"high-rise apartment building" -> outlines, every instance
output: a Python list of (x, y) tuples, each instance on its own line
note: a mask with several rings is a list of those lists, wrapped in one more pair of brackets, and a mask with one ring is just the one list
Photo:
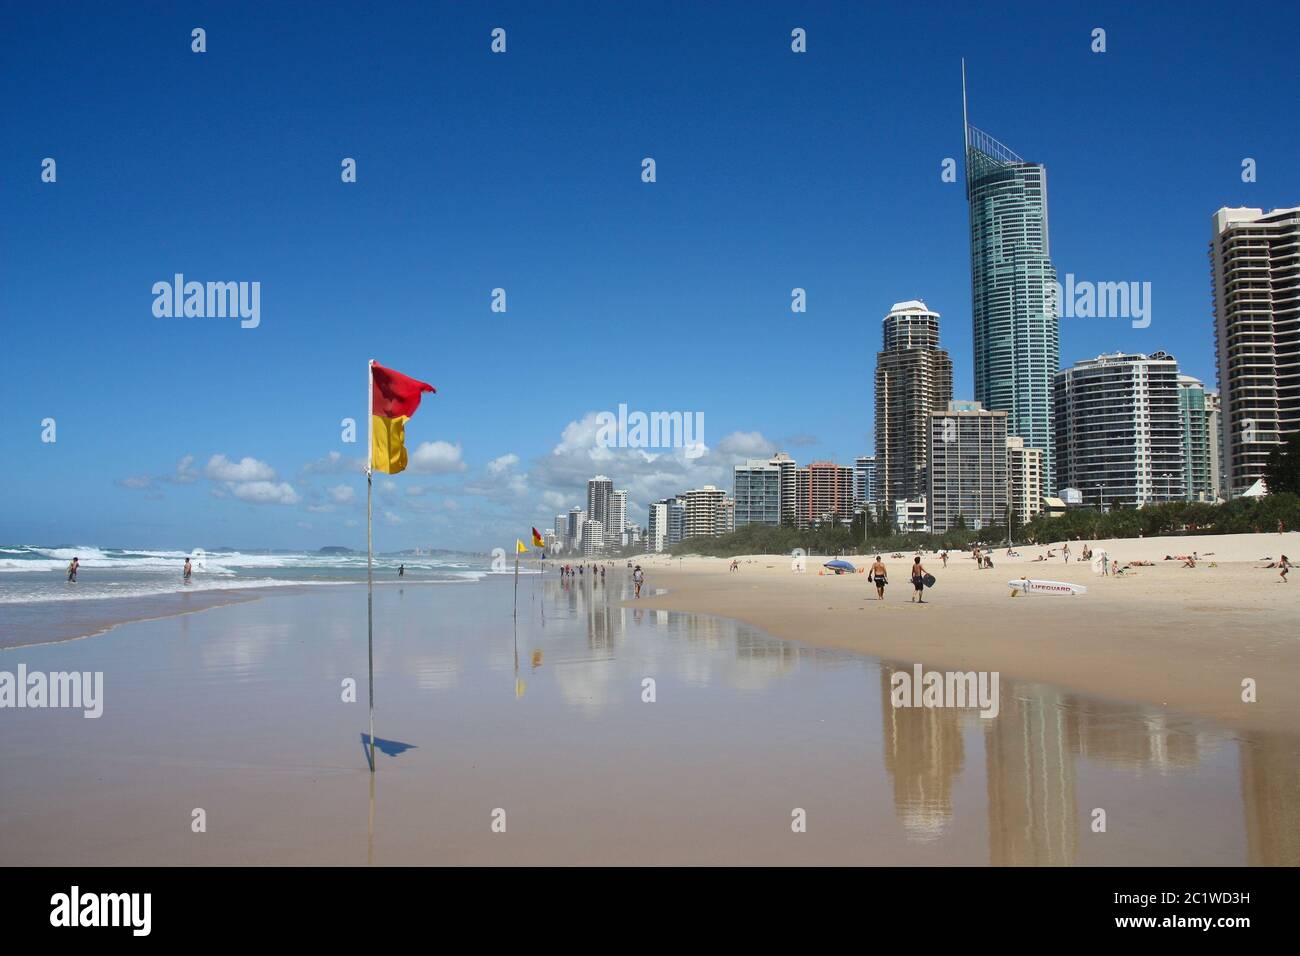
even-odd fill
[(1045, 495), (1042, 470), (1043, 450), (1026, 447), (1023, 438), (1009, 435), (1006, 440), (1007, 463), (1008, 504), (1014, 524), (1018, 527), (1031, 520), (1042, 511), (1042, 500)]
[(575, 506), (568, 512), (564, 544), (566, 551), (575, 552), (580, 551), (584, 526), (588, 517), (587, 513), (580, 508)]
[(828, 461), (819, 461), (798, 469), (796, 473), (796, 504), (795, 519), (800, 528), (831, 521), (845, 523), (851, 522), (853, 516), (854, 470)]
[(794, 458), (784, 452), (777, 451), (768, 462), (778, 468), (780, 476), (780, 523), (786, 525), (793, 525), (796, 521), (796, 480), (797, 464)]
[(685, 502), (685, 524), (684, 533), (687, 538), (699, 536), (716, 536), (727, 532), (728, 518), (724, 503), (727, 499), (726, 492), (711, 485), (706, 485), (701, 488), (688, 491), (678, 496)]
[(752, 524), (775, 526), (780, 525), (781, 511), (781, 471), (779, 465), (763, 459), (750, 459), (734, 466), (733, 489), (734, 511), (734, 526), (738, 528)]
[(875, 400), (876, 500), (883, 513), (891, 513), (897, 500), (916, 500), (926, 494), (927, 428), (929, 411), (944, 409), (952, 398), (952, 364), (947, 352), (939, 346), (939, 314), (928, 309), (922, 301), (912, 300), (895, 304), (883, 321), (883, 348), (877, 355), (875, 378)]
[(610, 499), (609, 511), (605, 524), (605, 542), (607, 547), (621, 547), (624, 543), (624, 537), (627, 520), (627, 491), (617, 489), (612, 492)]
[(1176, 359), (1161, 351), (1150, 355), (1115, 353), (1080, 362), (1057, 373), (1055, 396), (1057, 419), (1056, 451), (1061, 486), (1078, 489), (1085, 503), (1107, 510), (1116, 505), (1141, 506), (1149, 503), (1186, 499), (1183, 433)]
[[(1030, 447), (1043, 449), (1045, 483), (1049, 493), (1057, 488), (1053, 407), (1054, 378), (1059, 366), (1059, 328), (1056, 277), (1050, 254), (1045, 166), (1024, 160), (1004, 144), (965, 122), (966, 187), (969, 206), (975, 399), (990, 411), (1006, 411), (1010, 433), (1023, 438)], [(963, 76), (963, 118), (966, 108)]]
[(927, 417), (929, 441), (928, 495), (929, 527), (934, 534), (962, 526), (974, 530), (1004, 524), (1008, 497), (1007, 412), (985, 410), (977, 401), (951, 401), (943, 411), (931, 411)]
[(1226, 486), (1223, 467), (1224, 458), (1223, 445), (1223, 430), (1221, 426), (1221, 407), (1219, 393), (1206, 391), (1206, 404), (1207, 426), (1210, 438), (1212, 501), (1221, 500), (1226, 494)]
[(614, 489), (612, 480), (603, 475), (598, 475), (588, 480), (587, 487), (587, 514), (590, 519), (600, 522), (607, 531), (610, 518), (611, 503)]
[(1210, 251), (1223, 459), (1227, 485), (1223, 497), (1237, 497), (1261, 477), (1271, 450), (1300, 428), (1300, 207), (1268, 211), (1250, 208), (1221, 208), (1213, 215)]
[(663, 552), (683, 539), (685, 531), (685, 504), (677, 496), (655, 502), (649, 505), (646, 542), (648, 551)]
[(875, 491), (877, 467), (875, 455), (856, 457), (854, 467), (854, 486), (853, 503), (855, 513), (866, 510), (875, 504)]
[(604, 523), (591, 518), (587, 518), (583, 523), (583, 531), (581, 543), (581, 552), (584, 557), (592, 557), (601, 554), (604, 548)]
[(1184, 487), (1187, 500), (1213, 502), (1217, 497), (1217, 482), (1214, 478), (1214, 468), (1218, 458), (1214, 448), (1217, 437), (1210, 429), (1211, 416), (1203, 383), (1191, 376), (1178, 375), (1179, 407), (1183, 436), (1184, 470)]

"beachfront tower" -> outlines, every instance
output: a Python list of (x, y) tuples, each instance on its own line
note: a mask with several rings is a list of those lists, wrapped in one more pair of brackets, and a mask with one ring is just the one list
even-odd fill
[(966, 122), (965, 76), (963, 64), (963, 114), (965, 138), (967, 196), (969, 209), (975, 399), (988, 410), (1008, 412), (1008, 432), (1023, 438), (1028, 446), (1044, 450), (1044, 481), (1050, 494), (1056, 488), (1054, 457), (1053, 380), (1059, 365), (1059, 328), (1055, 270), (1050, 257), (1045, 166), (1026, 161), (1003, 144)]
[(1062, 487), (1078, 488), (1085, 504), (1107, 510), (1120, 505), (1134, 507), (1160, 502), (1186, 500), (1183, 420), (1180, 408), (1179, 370), (1175, 358), (1160, 351), (1150, 355), (1115, 353), (1080, 362), (1058, 373), (1055, 386), (1057, 421), (1056, 451)]
[(1270, 211), (1250, 208), (1221, 208), (1214, 214), (1210, 251), (1218, 383), (1220, 389), (1226, 498), (1239, 496), (1261, 477), (1270, 452), (1300, 428), (1300, 207)]
[(752, 524), (775, 526), (780, 525), (781, 509), (781, 470), (779, 465), (764, 459), (750, 459), (734, 466), (733, 488), (734, 510), (734, 524), (736, 528)]
[(875, 493), (878, 514), (892, 514), (896, 501), (920, 499), (926, 495), (927, 433), (928, 413), (944, 409), (952, 398), (953, 380), (951, 358), (939, 345), (939, 314), (928, 309), (923, 301), (911, 300), (895, 304), (883, 321), (883, 347), (877, 356), (875, 379), (875, 430), (876, 468)]
[(959, 527), (977, 530), (1004, 524), (1009, 500), (1007, 436), (1007, 413), (983, 409), (978, 402), (953, 401), (942, 411), (930, 411), (927, 422), (929, 438), (928, 499), (930, 532), (941, 533)]

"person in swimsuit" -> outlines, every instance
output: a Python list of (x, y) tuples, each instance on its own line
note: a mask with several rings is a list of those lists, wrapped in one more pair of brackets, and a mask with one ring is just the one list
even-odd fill
[(887, 570), (881, 560), (881, 556), (877, 555), (874, 563), (870, 571), (870, 574), (875, 584), (879, 601), (884, 599), (884, 589), (887, 583)]
[(644, 579), (644, 575), (640, 566), (636, 565), (632, 575), (635, 593), (634, 597), (639, 598)]
[(1285, 554), (1282, 555), (1279, 564), (1280, 570), (1280, 576), (1283, 583), (1288, 583), (1287, 575), (1291, 566), (1288, 558)]
[(74, 556), (67, 569), (68, 581), (72, 583), (76, 583), (78, 568), (79, 570), (79, 558)]
[(918, 603), (925, 603), (923, 599), (923, 595), (925, 584), (925, 576), (926, 572), (921, 562), (921, 558), (918, 556), (914, 558), (914, 563), (911, 574), (911, 579), (914, 586), (914, 593), (912, 600)]
[(191, 584), (192, 568), (191, 559), (187, 557), (184, 564), (183, 571), (183, 580), (185, 584)]
[(404, 564), (400, 564), (398, 573), (399, 577), (404, 576), (405, 571)]

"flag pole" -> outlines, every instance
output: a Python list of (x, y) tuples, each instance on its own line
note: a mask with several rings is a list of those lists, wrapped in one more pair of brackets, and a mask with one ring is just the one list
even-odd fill
[(514, 577), (514, 609), (512, 612), (512, 617), (517, 617), (517, 596), (518, 584), (519, 562), (519, 551), (517, 545), (516, 550)]
[(368, 432), (366, 466), (367, 488), (367, 582), (368, 586), (367, 603), (369, 700), (369, 769), (373, 775), (375, 771), (374, 732), (373, 629), (373, 547), (372, 524), (372, 474), (373, 426), (373, 371), (374, 359), (368, 361), (367, 372), (367, 416)]

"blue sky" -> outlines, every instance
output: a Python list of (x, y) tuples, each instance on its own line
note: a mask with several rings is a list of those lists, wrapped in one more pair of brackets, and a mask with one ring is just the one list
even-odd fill
[[(941, 182), (943, 158), (961, 158), (960, 57), (967, 57), (971, 121), (1048, 169), (1052, 253), (1059, 272), (1095, 280), (1152, 282), (1152, 325), (1143, 330), (1117, 319), (1063, 319), (1063, 363), (1117, 349), (1173, 352), (1187, 372), (1215, 383), (1207, 247), (1212, 212), (1223, 205), (1271, 208), (1300, 204), (1300, 127), (1295, 114), (1295, 4), (1118, 4), (898, 5), (851, 3), (429, 3), (383, 6), (225, 3), (7, 5), (3, 15), (0, 253), (3, 324), (0, 541), (188, 548), (364, 546), (364, 478), (344, 468), (364, 450), (340, 441), (340, 419), (364, 420), (364, 365), (368, 357), (437, 385), (407, 430), (421, 468), (378, 483), (376, 547), (492, 548), (584, 500), (583, 479), (601, 470), (629, 489), (636, 521), (651, 498), (726, 477), (735, 457), (782, 446), (801, 460), (850, 460), (872, 448), (872, 377), (882, 317), (894, 301), (920, 297), (939, 312), (960, 398), (972, 394), (967, 216), (962, 183)], [(592, 414), (618, 407), (704, 412), (706, 456), (592, 451)], [(152, 285), (180, 272), (197, 281), (260, 281), (262, 322), (153, 316)], [(790, 313), (791, 288), (807, 289), (808, 312)], [(808, 53), (790, 52), (792, 28), (807, 29)], [(492, 28), (507, 30), (507, 53), (489, 52)], [(357, 159), (358, 182), (340, 182), (342, 158)], [(192, 28), (207, 30), (207, 53), (191, 52)], [(1090, 52), (1092, 28), (1106, 29), (1107, 52)], [(489, 310), (494, 287), (507, 290), (507, 313)], [(1258, 161), (1258, 182), (1241, 182), (1244, 157)], [(43, 158), (57, 160), (57, 182), (40, 182)], [(645, 156), (656, 159), (657, 183), (640, 181)], [(42, 443), (42, 419), (56, 419), (57, 442)]]

